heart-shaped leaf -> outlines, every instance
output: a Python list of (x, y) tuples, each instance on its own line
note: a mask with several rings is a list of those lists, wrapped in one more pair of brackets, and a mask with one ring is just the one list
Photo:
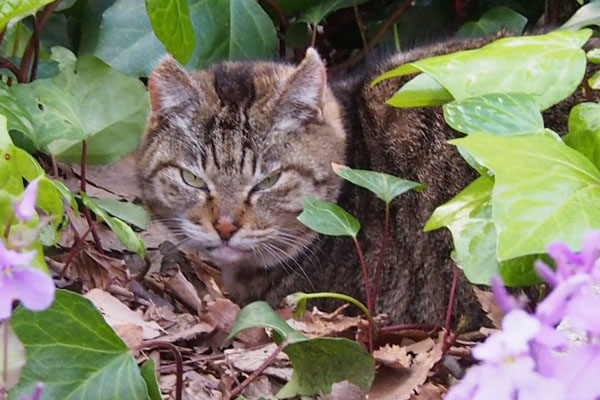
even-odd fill
[(303, 197), (303, 212), (296, 218), (301, 222), (313, 230), (322, 234), (334, 236), (350, 236), (355, 238), (360, 228), (360, 223), (351, 215), (342, 208), (336, 204), (311, 197)]

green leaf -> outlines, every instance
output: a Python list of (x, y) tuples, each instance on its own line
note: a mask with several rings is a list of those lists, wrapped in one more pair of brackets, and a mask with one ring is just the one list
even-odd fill
[(8, 86), (2, 81), (0, 81), (0, 114), (5, 116), (8, 121), (8, 130), (18, 130), (30, 138), (36, 137), (33, 131), (34, 127), (29, 114), (20, 104)]
[(600, 2), (590, 2), (577, 10), (559, 29), (566, 30), (576, 31), (587, 26), (593, 25), (600, 26)]
[(419, 74), (404, 85), (389, 99), (385, 102), (395, 107), (416, 107), (438, 105), (444, 104), (454, 99), (448, 91), (427, 74)]
[(128, 223), (133, 225), (142, 230), (146, 230), (148, 226), (149, 216), (148, 212), (142, 207), (132, 203), (116, 200), (118, 199), (107, 199), (97, 198), (93, 200), (97, 205), (112, 215)]
[(149, 97), (143, 83), (137, 79), (129, 77), (114, 70), (93, 56), (84, 56), (77, 61), (67, 49), (55, 47), (52, 55), (61, 61), (61, 73), (52, 79), (41, 79), (29, 84), (15, 85), (12, 89), (21, 103), (32, 116), (37, 136), (35, 143), (38, 147), (54, 154), (60, 162), (79, 162), (81, 158), (81, 141), (85, 139), (87, 143), (87, 162), (91, 164), (111, 163), (117, 161), (137, 147), (144, 128), (149, 107)]
[(341, 381), (346, 380), (368, 391), (373, 381), (375, 364), (373, 357), (354, 341), (340, 338), (320, 338), (310, 339), (294, 330), (265, 302), (253, 302), (242, 309), (234, 327), (227, 339), (232, 338), (243, 329), (254, 327), (272, 328), (277, 344), (287, 339), (288, 343), (283, 350), (289, 357), (294, 367), (294, 371), (291, 379), (277, 394), (277, 398), (286, 398), (298, 395), (311, 395), (330, 392), (332, 384)]
[(3, 1), (0, 7), (0, 32), (4, 29), (10, 20), (17, 17), (21, 17), (25, 15), (33, 12), (37, 9), (53, 1), (54, 0), (14, 0), (12, 1)]
[(486, 11), (477, 22), (469, 22), (464, 24), (456, 33), (456, 37), (461, 38), (472, 38), (492, 35), (504, 29), (514, 35), (520, 35), (527, 24), (527, 18), (507, 7), (503, 6), (498, 6)]
[(190, 17), (187, 0), (145, 0), (147, 12), (156, 35), (165, 46), (167, 50), (180, 62), (184, 64), (189, 60), (194, 50), (196, 39)]
[(358, 5), (366, 2), (369, 0), (320, 0), (313, 6), (307, 10), (305, 12), (299, 20), (300, 21), (309, 23), (313, 25), (317, 25), (329, 14), (340, 9), (351, 7), (356, 3)]
[(521, 257), (500, 262), (496, 253), (497, 234), (492, 218), (491, 198), (493, 185), (493, 179), (483, 176), (473, 182), (448, 202), (438, 207), (431, 216), (425, 227), (425, 232), (445, 227), (451, 231), (455, 248), (455, 260), (470, 282), (476, 284), (489, 284), (493, 276), (500, 274), (505, 284), (509, 286), (520, 286), (538, 283), (539, 279), (533, 267), (536, 256)]
[(600, 71), (598, 71), (592, 75), (588, 80), (588, 83), (592, 89), (596, 90), (600, 89)]
[(146, 362), (144, 362), (140, 368), (140, 372), (142, 377), (146, 383), (150, 400), (161, 400), (163, 399), (157, 379), (155, 362), (153, 358), (149, 358)]
[(365, 391), (369, 390), (374, 379), (375, 371), (375, 359), (355, 341), (344, 338), (324, 338), (306, 339), (302, 341), (289, 344), (283, 350), (289, 357), (294, 368), (291, 379), (277, 394), (277, 398), (288, 398), (303, 395), (309, 396), (321, 393), (330, 393), (333, 384), (345, 380), (359, 387)]
[(600, 105), (596, 103), (581, 103), (573, 107), (570, 113), (568, 122), (569, 130), (569, 134), (564, 137), (565, 143), (582, 154), (590, 160), (596, 167), (600, 168)]
[(69, 204), (72, 209), (77, 213), (79, 212), (78, 204), (75, 198), (68, 187), (63, 183), (60, 181), (52, 179), (51, 182), (62, 196)]
[(0, 358), (3, 362), (0, 363), (0, 387), (9, 389), (15, 386), (18, 382), (23, 368), (26, 362), (26, 353), (23, 345), (12, 329), (7, 321), (2, 321), (0, 324), (0, 343), (3, 343), (0, 347)]
[(600, 210), (596, 206), (600, 200), (600, 171), (583, 155), (562, 143), (543, 135), (504, 137), (479, 133), (449, 142), (464, 148), (485, 166), (495, 172), (495, 181), (492, 198), (493, 216), (498, 235), (498, 259), (505, 260), (526, 255), (544, 253), (548, 243), (558, 240), (564, 241), (574, 249), (581, 249), (583, 232), (600, 227)]
[[(137, 0), (118, 0), (102, 14), (102, 20), (97, 36), (95, 45), (86, 44), (87, 48), (95, 55), (114, 68), (129, 75), (148, 77), (161, 58), (167, 53), (163, 44), (155, 35), (143, 1)], [(89, 42), (93, 40), (95, 35), (90, 33)]]
[(272, 21), (259, 4), (253, 0), (189, 0), (190, 13), (196, 34), (196, 49), (188, 65), (192, 68), (203, 68), (221, 60), (242, 60), (274, 57), (277, 50), (277, 34)]
[(336, 164), (332, 164), (334, 171), (337, 175), (350, 182), (361, 187), (365, 188), (373, 193), (380, 199), (384, 201), (388, 205), (394, 198), (412, 189), (420, 191), (426, 188), (424, 184), (399, 178), (389, 174), (378, 172), (356, 169), (352, 169), (346, 166)]
[(372, 84), (376, 84), (382, 80), (413, 73), (417, 69), (429, 75), (447, 90), (457, 100), (493, 93), (505, 93), (518, 92), (532, 95), (542, 110), (552, 106), (572, 93), (577, 87), (584, 76), (586, 61), (585, 52), (579, 48), (587, 41), (591, 34), (590, 29), (577, 32), (557, 31), (538, 36), (503, 38), (478, 49), (459, 52), (425, 59), (399, 67), (380, 76)]
[(600, 63), (600, 48), (596, 48), (589, 51), (588, 51), (586, 55), (589, 61), (593, 63), (598, 64)]
[(301, 222), (313, 230), (322, 234), (334, 236), (350, 236), (355, 238), (360, 228), (360, 223), (350, 214), (336, 204), (311, 197), (303, 197), (303, 212), (296, 218)]
[(27, 350), (27, 361), (18, 386), (9, 392), (9, 399), (14, 400), (31, 393), (38, 382), (44, 382), (43, 397), (49, 399), (87, 399), (91, 397), (101, 399), (148, 399), (148, 393), (133, 356), (125, 344), (106, 323), (103, 318), (90, 301), (79, 295), (68, 291), (57, 290), (54, 302), (50, 308), (40, 312), (32, 312), (20, 307), (13, 314), (10, 324)]
[(143, 240), (125, 223), (120, 219), (109, 216), (107, 212), (102, 209), (96, 202), (85, 194), (81, 192), (80, 195), (84, 205), (88, 208), (104, 221), (116, 235), (125, 247), (132, 251), (136, 252), (141, 258), (145, 258), (146, 250)]
[(443, 106), (445, 120), (453, 129), (467, 134), (479, 132), (501, 135), (516, 135), (542, 131), (544, 127), (544, 122), (536, 102), (532, 96), (521, 93), (507, 93), (503, 94), (490, 94), (454, 101)]
[(9, 146), (13, 144), (13, 143), (8, 132), (7, 125), (7, 118), (4, 114), (0, 114), (0, 148), (4, 148)]

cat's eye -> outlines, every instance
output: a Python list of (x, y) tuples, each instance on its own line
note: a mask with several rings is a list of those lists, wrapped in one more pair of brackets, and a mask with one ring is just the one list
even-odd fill
[(208, 187), (205, 181), (201, 178), (194, 174), (188, 170), (182, 169), (181, 171), (181, 175), (184, 182), (189, 185), (196, 188), (204, 189), (208, 189)]
[(277, 173), (271, 175), (264, 179), (256, 185), (254, 187), (252, 190), (255, 191), (260, 190), (264, 190), (268, 189), (272, 187), (276, 184), (279, 179), (281, 175), (281, 173)]

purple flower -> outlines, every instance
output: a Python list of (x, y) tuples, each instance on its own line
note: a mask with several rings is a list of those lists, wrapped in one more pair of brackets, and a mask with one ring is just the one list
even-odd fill
[(7, 249), (0, 239), (0, 321), (9, 318), (12, 312), (12, 304), (14, 300), (20, 300), (24, 307), (34, 311), (39, 311), (48, 307), (52, 302), (54, 298), (55, 287), (53, 281), (50, 276), (39, 270), (29, 266), (35, 256), (35, 251), (23, 252), (23, 253)]
[(35, 206), (37, 197), (38, 187), (38, 181), (37, 179), (30, 182), (26, 188), (22, 197), (20, 201), (16, 202), (14, 206), (14, 210), (17, 218), (23, 221), (28, 221), (32, 219), (35, 212)]

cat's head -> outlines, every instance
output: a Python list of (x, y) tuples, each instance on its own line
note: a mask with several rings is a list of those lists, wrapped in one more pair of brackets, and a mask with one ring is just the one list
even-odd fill
[(330, 201), (336, 201), (341, 183), (331, 169), (330, 162), (344, 162), (346, 135), (342, 124), (339, 107), (326, 83), (325, 67), (315, 50), (309, 49), (303, 62), (297, 66), (267, 62), (226, 62), (205, 70), (188, 73), (171, 58), (164, 59), (153, 73), (149, 81), (152, 110), (138, 164), (146, 203), (157, 216), (186, 242), (186, 247), (196, 249), (219, 267), (270, 267), (297, 256), (317, 235), (295, 219), (302, 210), (302, 196), (311, 196)]

